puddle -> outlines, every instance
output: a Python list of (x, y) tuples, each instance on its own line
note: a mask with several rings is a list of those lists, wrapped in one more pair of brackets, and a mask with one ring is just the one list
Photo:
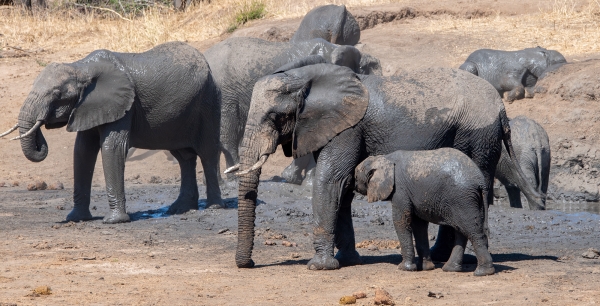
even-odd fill
[(551, 201), (547, 201), (546, 206), (546, 210), (556, 210), (568, 213), (585, 212), (596, 214), (600, 214), (600, 203), (594, 202), (573, 202)]
[(167, 212), (169, 206), (165, 206), (158, 209), (153, 210), (141, 211), (142, 212), (129, 213), (129, 214), (131, 221), (143, 220), (157, 218), (164, 218), (170, 216)]

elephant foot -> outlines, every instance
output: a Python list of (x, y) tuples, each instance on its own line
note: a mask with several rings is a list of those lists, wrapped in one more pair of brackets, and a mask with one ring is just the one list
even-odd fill
[(128, 214), (125, 212), (115, 211), (111, 210), (110, 214), (104, 217), (103, 222), (103, 223), (108, 224), (112, 224), (130, 222), (130, 218)]
[(430, 260), (423, 260), (422, 263), (422, 269), (423, 271), (427, 271), (435, 269), (435, 267), (434, 263)]
[(236, 258), (236, 264), (238, 268), (253, 268), (255, 265), (254, 261), (250, 258), (244, 260), (240, 260)]
[(93, 218), (92, 214), (91, 213), (88, 208), (78, 208), (76, 205), (66, 217), (66, 221), (70, 222), (71, 221), (76, 222), (92, 220)]
[(347, 266), (360, 265), (363, 263), (359, 254), (356, 250), (352, 250), (346, 251), (338, 250), (337, 255), (336, 253), (335, 258), (338, 261), (340, 266)]
[(495, 268), (493, 267), (493, 263), (492, 265), (487, 265), (477, 266), (476, 270), (474, 271), (474, 275), (477, 276), (482, 276), (491, 275), (495, 273)]
[[(196, 200), (185, 200), (177, 199), (169, 208), (167, 211), (167, 214), (182, 214), (190, 210), (198, 210), (198, 201)], [(209, 207), (208, 203), (207, 205), (207, 209)]]
[(403, 260), (398, 266), (399, 271), (400, 270), (409, 271), (417, 271), (417, 266), (413, 261)]
[(461, 272), (463, 271), (462, 266), (462, 264), (451, 262), (446, 262), (446, 263), (442, 268), (443, 271), (446, 272)]
[(315, 256), (308, 262), (307, 267), (308, 269), (313, 270), (333, 270), (338, 269), (340, 268), (340, 264), (337, 259), (329, 255), (323, 255), (315, 254)]

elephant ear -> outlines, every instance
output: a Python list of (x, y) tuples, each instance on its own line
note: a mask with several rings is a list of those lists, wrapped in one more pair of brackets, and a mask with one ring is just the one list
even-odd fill
[(112, 63), (110, 59), (102, 58), (98, 58), (95, 60), (84, 63), (80, 63), (77, 67), (84, 76), (85, 84), (79, 101), (72, 112), (67, 127), (67, 131), (82, 131), (121, 119), (132, 106), (135, 96), (135, 92), (133, 84), (124, 71), (118, 69), (116, 65)]
[(379, 201), (383, 201), (389, 199), (394, 189), (395, 179), (395, 167), (394, 163), (384, 156), (378, 156), (374, 157), (369, 157), (365, 162), (365, 169), (368, 173), (368, 180), (367, 197), (369, 203)]
[(317, 151), (323, 147), (334, 137), (345, 130), (355, 125), (364, 117), (369, 101), (368, 91), (354, 72), (348, 68), (329, 64), (318, 64), (295, 69), (285, 73), (305, 84), (298, 97), (298, 104), (295, 128), (292, 143), (293, 157), (297, 158), (312, 152)]

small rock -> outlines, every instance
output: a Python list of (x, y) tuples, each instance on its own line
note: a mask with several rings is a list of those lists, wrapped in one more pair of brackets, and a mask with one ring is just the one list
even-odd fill
[(344, 305), (351, 304), (355, 304), (357, 299), (353, 296), (344, 296), (339, 300), (339, 304)]
[(5, 182), (0, 182), (0, 187), (6, 187), (6, 186)]
[(282, 245), (288, 247), (295, 247), (297, 246), (296, 243), (287, 241), (283, 240), (285, 241), (282, 241)]
[(264, 243), (265, 245), (272, 246), (276, 245), (276, 242), (268, 240), (267, 239)]
[(19, 186), (19, 182), (17, 181), (13, 181), (12, 184), (13, 187), (15, 187)]
[(218, 234), (222, 234), (227, 232), (230, 230), (227, 228), (225, 228), (220, 230), (219, 229)]
[(101, 234), (104, 235), (111, 235), (114, 233), (107, 231), (102, 231)]
[(362, 291), (357, 291), (359, 292), (354, 292), (353, 295), (356, 299), (362, 299), (367, 297), (366, 293)]
[(290, 254), (291, 258), (295, 259), (300, 257), (299, 253), (292, 253)]
[(370, 245), (366, 248), (371, 251), (375, 251), (379, 250), (378, 246), (377, 246), (373, 244)]
[(38, 286), (40, 287), (36, 287), (33, 291), (33, 294), (38, 295), (50, 295), (51, 293), (51, 288), (47, 286)]
[(147, 182), (150, 184), (158, 184), (162, 183), (162, 179), (160, 177), (156, 176), (151, 176), (150, 180)]
[(59, 205), (55, 207), (57, 208), (55, 209), (60, 210), (65, 210), (65, 207), (61, 205)]
[(429, 297), (433, 297), (439, 299), (443, 297), (444, 295), (441, 293), (436, 293), (429, 291), (428, 296)]
[(597, 250), (593, 248), (591, 248), (582, 254), (583, 259), (584, 258), (591, 259), (596, 259), (600, 257), (600, 252)]
[(374, 305), (395, 305), (395, 304), (390, 294), (386, 291), (384, 289), (378, 288), (375, 292), (375, 296), (373, 301)]
[(62, 182), (56, 181), (58, 182), (50, 183), (52, 184), (48, 185), (48, 188), (46, 189), (51, 190), (63, 190), (64, 188), (64, 186)]

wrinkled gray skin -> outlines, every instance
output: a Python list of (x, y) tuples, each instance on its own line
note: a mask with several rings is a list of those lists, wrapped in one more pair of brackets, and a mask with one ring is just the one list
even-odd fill
[[(487, 189), (491, 191), (496, 165), (500, 157), (502, 141), (512, 154), (510, 130), (503, 103), (495, 90), (488, 82), (460, 70), (443, 68), (422, 70), (391, 77), (357, 75), (348, 68), (325, 64), (314, 64), (263, 77), (255, 85), (241, 150), (239, 169), (238, 220), (238, 242), (236, 260), (237, 267), (252, 267), (254, 263), (251, 258), (254, 235), (254, 225), (258, 183), (262, 166), (280, 143), (286, 156), (299, 157), (312, 153), (317, 161), (313, 182), (314, 246), (316, 254), (308, 264), (309, 269), (336, 269), (341, 265), (360, 264), (360, 255), (356, 252), (351, 213), (354, 183), (354, 168), (368, 156), (386, 154), (399, 150), (428, 150), (444, 147), (453, 147), (463, 152), (473, 160), (484, 174)], [(432, 259), (444, 261), (449, 258), (453, 245), (453, 231), (442, 225), (438, 237), (438, 242), (432, 250)], [(525, 181), (529, 188), (524, 192), (534, 201), (540, 197)], [(334, 247), (339, 250), (334, 259)]]
[(360, 39), (360, 28), (354, 16), (346, 9), (345, 5), (338, 6), (333, 4), (316, 7), (306, 14), (299, 27), (290, 40), (291, 43), (295, 43), (305, 41), (316, 38), (322, 38), (331, 43), (342, 45), (354, 45), (358, 43)]
[[(545, 197), (547, 192), (551, 162), (551, 154), (549, 140), (547, 133), (538, 123), (531, 119), (524, 116), (519, 116), (510, 120), (513, 144), (516, 156), (519, 161), (520, 167), (528, 180), (537, 190), (543, 197), (542, 202), (545, 208)], [(518, 174), (512, 163), (511, 163), (506, 150), (502, 150), (501, 156), (496, 169), (495, 177), (505, 186), (511, 207), (523, 208), (521, 201), (521, 187), (517, 178)], [(528, 204), (531, 210), (538, 209), (537, 205)]]
[(460, 151), (450, 148), (442, 148), (437, 150), (421, 151), (396, 151), (390, 154), (369, 157), (355, 168), (356, 191), (367, 196), (369, 202), (391, 200), (393, 221), (401, 245), (402, 259), (398, 269), (409, 271), (417, 271), (413, 241), (413, 235), (422, 270), (432, 270), (436, 267), (431, 260), (427, 230), (429, 222), (453, 227), (455, 235), (455, 245), (450, 258), (443, 267), (444, 271), (462, 272), (462, 262), (467, 239), (473, 244), (478, 263), (474, 276), (492, 275), (495, 271), (487, 243), (487, 194), (485, 178), (475, 163)]
[[(77, 131), (74, 149), (74, 207), (67, 217), (67, 221), (80, 221), (93, 219), (89, 207), (92, 178), (98, 152), (101, 151), (110, 211), (104, 219), (104, 223), (117, 223), (130, 221), (125, 209), (124, 176), (125, 158), (130, 147), (169, 150), (178, 161), (181, 169), (181, 187), (179, 196), (169, 209), (169, 213), (181, 213), (198, 207), (198, 192), (196, 180), (196, 159), (200, 156), (206, 179), (208, 204), (222, 205), (222, 199), (217, 179), (219, 152), (220, 93), (213, 80), (207, 63), (201, 53), (185, 43), (173, 42), (160, 45), (144, 53), (118, 53), (105, 50), (94, 51), (83, 59), (72, 63), (51, 63), (38, 76), (29, 95), (21, 108), (18, 125), (22, 134), (26, 133), (38, 122), (45, 124), (46, 128), (58, 128), (66, 125), (68, 131)], [(47, 157), (48, 147), (40, 129), (21, 139), (22, 152), (30, 160), (38, 163)]]
[(530, 98), (534, 97), (534, 87), (538, 79), (544, 76), (544, 73), (556, 69), (566, 63), (566, 59), (557, 51), (538, 47), (516, 51), (508, 51), (485, 49), (481, 49), (473, 52), (459, 68), (474, 74), (490, 82), (507, 102), (511, 102), (517, 99)]
[(315, 39), (308, 41), (291, 44), (286, 42), (271, 42), (255, 38), (235, 37), (226, 40), (208, 49), (205, 54), (213, 75), (222, 93), (221, 130), (221, 137), (222, 149), (228, 168), (239, 162), (239, 154), (238, 149), (244, 132), (254, 85), (259, 78), (271, 74), (281, 67), (289, 63), (312, 55), (322, 57), (325, 62), (349, 67), (357, 73), (370, 74), (381, 74), (381, 68), (379, 60), (367, 54), (362, 53), (352, 46), (342, 46), (329, 43), (322, 39)]

